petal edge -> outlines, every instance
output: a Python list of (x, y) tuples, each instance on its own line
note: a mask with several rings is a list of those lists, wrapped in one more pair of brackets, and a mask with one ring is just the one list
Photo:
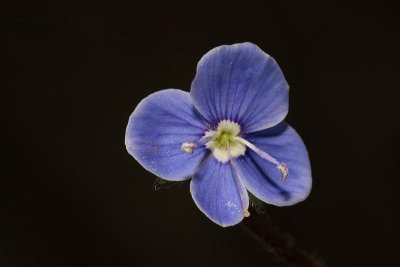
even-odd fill
[(213, 156), (209, 156), (204, 162), (204, 164), (195, 175), (191, 181), (190, 187), (190, 191), (193, 199), (198, 208), (211, 220), (218, 225), (225, 227), (234, 225), (240, 222), (243, 218), (243, 209), (248, 209), (249, 202), (247, 192), (243, 184), (240, 180), (235, 178), (234, 171), (229, 163), (222, 163), (217, 161)]
[(280, 122), (286, 117), (288, 110), (288, 93), (289, 87), (280, 68), (274, 59), (263, 51), (257, 46), (251, 43), (240, 43), (231, 45), (222, 45), (211, 50), (202, 57), (197, 66), (197, 72), (192, 84), (190, 93), (195, 107), (207, 120), (215, 124), (222, 120), (227, 119), (240, 123), (246, 133), (253, 132), (274, 126)]
[(208, 126), (192, 105), (189, 93), (176, 89), (167, 89), (153, 93), (142, 100), (131, 115), (126, 129), (125, 144), (128, 151), (145, 169), (166, 180), (177, 181), (188, 179), (194, 174), (208, 152), (202, 147), (197, 148), (192, 154), (182, 151), (181, 148), (182, 143), (199, 139), (204, 133)]

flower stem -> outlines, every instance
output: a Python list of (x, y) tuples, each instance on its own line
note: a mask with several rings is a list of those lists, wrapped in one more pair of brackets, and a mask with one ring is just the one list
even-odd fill
[(263, 217), (260, 215), (253, 209), (251, 216), (243, 220), (243, 225), (254, 238), (263, 245), (268, 252), (274, 255), (279, 259), (285, 262), (290, 266), (297, 267), (324, 267), (325, 265), (323, 261), (308, 253), (296, 245), (294, 239), (289, 235), (281, 231), (269, 218)]

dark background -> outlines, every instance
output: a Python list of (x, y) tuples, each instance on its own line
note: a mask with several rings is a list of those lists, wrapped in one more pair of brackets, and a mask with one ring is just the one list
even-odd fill
[(125, 150), (124, 135), (128, 117), (142, 98), (155, 91), (166, 88), (190, 89), (198, 60), (209, 50), (219, 45), (248, 41), (254, 42), (278, 61), (291, 87), (290, 113), (287, 119), (303, 137), (311, 157), (314, 186), (310, 197), (303, 203), (287, 208), (267, 207), (267, 214), (284, 230), (293, 234), (300, 246), (324, 258), (328, 266), (392, 266), (398, 257), (399, 243), (400, 132), (399, 127), (399, 18), (397, 8), (382, 1), (358, 4), (337, 2), (265, 1), (261, 4), (230, 1), (214, 3), (180, 1), (139, 3), (126, 1), (103, 4), (93, 1), (74, 3), (67, 1), (33, 2), (10, 1), (1, 3), (1, 124), (2, 156), (0, 188), (0, 266), (202, 266), (279, 266), (238, 226), (224, 229), (212, 223), (197, 209), (190, 196), (188, 184), (168, 190), (154, 192), (151, 187), (155, 177), (143, 169)]

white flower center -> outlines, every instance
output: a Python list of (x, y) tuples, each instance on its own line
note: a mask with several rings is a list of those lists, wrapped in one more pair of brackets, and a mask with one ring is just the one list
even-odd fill
[(215, 130), (210, 130), (205, 133), (205, 137), (209, 137), (213, 139), (206, 143), (206, 147), (212, 151), (214, 157), (219, 161), (223, 163), (229, 161), (229, 159), (244, 155), (246, 150), (246, 146), (241, 140), (239, 136), (240, 132), (240, 125), (234, 122), (227, 120), (221, 120)]

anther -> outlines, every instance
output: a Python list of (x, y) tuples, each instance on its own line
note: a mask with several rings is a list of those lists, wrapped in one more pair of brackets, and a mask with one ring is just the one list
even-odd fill
[(192, 154), (194, 150), (196, 147), (195, 143), (191, 142), (184, 142), (181, 146), (181, 150), (182, 150), (188, 153)]
[(282, 162), (280, 163), (275, 167), (281, 172), (281, 180), (286, 180), (287, 176), (288, 176), (289, 170), (286, 164)]

